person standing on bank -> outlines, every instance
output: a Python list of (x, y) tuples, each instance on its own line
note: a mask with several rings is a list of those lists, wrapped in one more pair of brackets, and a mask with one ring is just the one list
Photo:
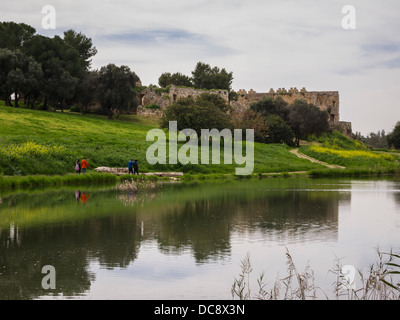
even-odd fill
[(133, 165), (134, 163), (132, 159), (131, 159), (128, 164), (129, 175), (130, 174), (132, 174), (130, 173), (134, 174), (133, 169)]
[(90, 167), (89, 163), (87, 162), (85, 158), (83, 158), (83, 160), (81, 162), (82, 173), (84, 174), (86, 171), (87, 167)]
[(76, 163), (75, 168), (76, 174), (80, 174), (81, 172), (81, 164), (79, 158)]
[(138, 162), (138, 160), (135, 160), (133, 164), (133, 170), (134, 168), (133, 174), (135, 174), (139, 175)]

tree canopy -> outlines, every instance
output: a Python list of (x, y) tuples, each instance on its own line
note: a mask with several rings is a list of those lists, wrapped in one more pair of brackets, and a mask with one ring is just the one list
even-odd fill
[(387, 137), (388, 145), (396, 149), (400, 149), (400, 122), (397, 122), (397, 123), (394, 129)]
[(178, 72), (173, 74), (166, 72), (159, 77), (158, 82), (161, 87), (166, 87), (170, 85), (193, 87), (197, 89), (203, 89), (210, 90), (215, 89), (226, 90), (231, 91), (231, 87), (233, 79), (233, 72), (227, 72), (224, 68), (220, 69), (219, 67), (212, 67), (208, 64), (202, 62), (198, 62), (195, 68), (192, 72), (192, 76), (190, 77)]
[(169, 121), (177, 121), (178, 130), (182, 130), (188, 128), (195, 130), (199, 137), (201, 134), (201, 129), (216, 129), (220, 130), (232, 127), (230, 119), (228, 115), (225, 111), (227, 107), (225, 101), (217, 95), (204, 93), (195, 99), (191, 97), (179, 99), (178, 101), (168, 106), (164, 112), (161, 123), (161, 127), (165, 128), (169, 128)]
[(73, 48), (78, 52), (80, 60), (81, 66), (86, 70), (88, 70), (92, 62), (91, 58), (97, 54), (97, 50), (95, 46), (93, 46), (92, 40), (80, 32), (79, 33), (73, 30), (68, 30), (64, 32), (64, 40), (66, 44)]
[(90, 70), (92, 59), (98, 52), (91, 39), (82, 33), (71, 29), (64, 32), (63, 37), (57, 35), (52, 38), (37, 34), (34, 28), (22, 23), (8, 22), (0, 22), (0, 98), (5, 99), (6, 105), (11, 106), (11, 97), (14, 93), (14, 107), (18, 107), (19, 94), (23, 95), (25, 104), (32, 108), (35, 102), (42, 103), (43, 110), (50, 107), (63, 109), (65, 104), (76, 104), (80, 107), (82, 112), (86, 112), (89, 106), (99, 102), (103, 110), (112, 118), (114, 114), (129, 110), (135, 110), (137, 106), (136, 93), (133, 89), (140, 78), (126, 66), (118, 67), (111, 63), (99, 70)]
[(224, 68), (220, 69), (217, 67), (212, 67), (208, 64), (202, 63), (203, 62), (198, 62), (195, 69), (192, 73), (192, 81), (195, 88), (211, 90), (212, 89), (221, 89), (230, 91), (233, 79), (233, 73), (231, 72), (228, 73)]
[(313, 134), (318, 135), (329, 130), (328, 113), (320, 109), (314, 105), (308, 103), (304, 100), (296, 100), (290, 105), (279, 96), (275, 98), (271, 97), (264, 98), (250, 106), (250, 110), (263, 117), (266, 123), (266, 133), (265, 142), (270, 143), (284, 143), (289, 145), (296, 144), (298, 147), (300, 139), (304, 139)]
[(191, 78), (178, 72), (173, 74), (166, 72), (161, 75), (158, 80), (158, 85), (159, 83), (160, 87), (164, 87), (164, 88), (170, 85), (180, 86), (191, 87), (193, 86)]
[(114, 64), (108, 64), (107, 66), (100, 68), (99, 73), (97, 91), (97, 97), (101, 106), (107, 113), (109, 118), (112, 119), (114, 114), (123, 111), (127, 111), (131, 109), (135, 110), (138, 105), (138, 100), (136, 96), (136, 91), (133, 90), (139, 78), (128, 66), (121, 66), (119, 67)]
[(0, 22), (0, 48), (6, 48), (11, 50), (20, 49), (25, 45), (25, 43), (32, 39), (32, 38), (36, 32), (34, 28), (24, 23), (6, 22)]
[(319, 108), (312, 104), (307, 103), (305, 100), (296, 100), (290, 107), (288, 119), (288, 123), (291, 127), (294, 133), (295, 139), (295, 144), (299, 146), (300, 139), (304, 139), (313, 134), (319, 135), (329, 130), (328, 116), (327, 112), (319, 109)]

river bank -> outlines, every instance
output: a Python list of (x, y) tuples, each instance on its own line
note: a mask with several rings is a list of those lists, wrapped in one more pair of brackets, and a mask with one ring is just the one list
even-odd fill
[(383, 177), (387, 176), (398, 177), (399, 174), (396, 168), (386, 170), (369, 168), (352, 168), (348, 169), (325, 169), (305, 171), (283, 172), (260, 173), (244, 176), (240, 176), (233, 174), (223, 174), (219, 173), (213, 174), (194, 174), (177, 172), (143, 173), (137, 175), (119, 174), (100, 172), (89, 172), (85, 174), (78, 175), (74, 174), (58, 175), (1, 176), (0, 177), (0, 191), (7, 191), (25, 189), (36, 189), (48, 187), (77, 186), (91, 186), (97, 184), (118, 184), (126, 181), (183, 182), (221, 180), (232, 180), (236, 181), (253, 179), (284, 178), (294, 178), (298, 177), (311, 179), (315, 178), (354, 177), (360, 178), (375, 177)]

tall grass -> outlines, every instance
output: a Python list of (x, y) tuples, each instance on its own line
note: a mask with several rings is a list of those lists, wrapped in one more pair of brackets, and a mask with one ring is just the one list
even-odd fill
[(5, 177), (0, 175), (0, 190), (11, 190), (42, 187), (77, 185), (86, 185), (102, 183), (116, 183), (118, 178), (114, 175), (105, 173), (88, 173), (86, 174), (76, 175), (70, 174), (61, 176), (59, 175), (50, 176), (44, 175), (28, 176), (24, 177), (24, 176)]
[[(303, 272), (299, 272), (288, 249), (286, 253), (287, 263), (287, 276), (276, 280), (270, 289), (266, 288), (266, 283), (264, 280), (265, 273), (261, 273), (256, 281), (255, 295), (252, 293), (254, 286), (251, 282), (251, 274), (253, 270), (251, 263), (249, 253), (241, 262), (241, 273), (235, 278), (231, 289), (232, 297), (242, 300), (292, 300), (323, 299), (318, 297), (317, 292), (321, 292), (323, 297), (329, 300), (329, 292), (326, 292), (315, 284), (314, 272), (308, 264)], [(358, 272), (360, 279), (358, 284), (358, 288), (352, 287), (348, 282), (347, 275), (343, 274), (343, 267), (340, 263), (340, 259), (336, 258), (336, 268), (328, 271), (336, 277), (332, 292), (335, 299), (345, 298), (349, 300), (400, 300), (400, 255), (392, 252), (387, 253), (383, 253), (378, 250), (378, 261), (370, 265), (367, 275), (360, 270)]]

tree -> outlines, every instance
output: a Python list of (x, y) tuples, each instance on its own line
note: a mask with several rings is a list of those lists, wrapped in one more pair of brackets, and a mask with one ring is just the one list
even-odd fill
[(198, 62), (195, 69), (192, 73), (192, 82), (195, 88), (200, 89), (208, 89), (206, 90), (217, 89), (226, 90), (230, 91), (233, 79), (233, 75), (232, 72), (228, 73), (224, 68), (220, 70), (217, 66), (212, 68), (209, 64), (201, 63), (203, 62)]
[(319, 109), (319, 108), (312, 104), (307, 103), (305, 100), (296, 100), (289, 108), (288, 123), (292, 129), (294, 133), (296, 146), (299, 146), (300, 139), (304, 139), (313, 134), (319, 135), (329, 130), (328, 116), (327, 112)]
[(96, 90), (99, 82), (99, 71), (87, 71), (78, 81), (76, 92), (76, 100), (80, 105), (81, 113), (85, 114), (89, 106), (94, 104), (97, 98), (96, 94)]
[(353, 138), (362, 142), (373, 148), (387, 148), (388, 146), (388, 137), (384, 129), (382, 130), (378, 130), (378, 133), (370, 132), (367, 136), (363, 136), (360, 132), (355, 132), (357, 133), (353, 134)]
[(55, 112), (58, 107), (63, 111), (66, 101), (73, 98), (75, 94), (75, 91), (78, 80), (77, 78), (71, 76), (70, 73), (64, 70), (60, 70), (60, 74), (55, 74), (48, 79), (48, 87), (51, 92), (50, 98), (50, 102), (53, 106)]
[(222, 104), (218, 103), (216, 104), (217, 99), (213, 99), (212, 94), (203, 94), (195, 99), (191, 97), (179, 99), (178, 101), (168, 106), (165, 110), (161, 122), (161, 127), (165, 128), (169, 128), (169, 121), (177, 121), (177, 129), (182, 130), (188, 128), (195, 130), (199, 137), (201, 134), (201, 129), (216, 129), (220, 130), (232, 127), (228, 114), (223, 109)]
[(31, 57), (25, 76), (24, 86), (21, 89), (24, 97), (24, 101), (27, 106), (33, 107), (36, 100), (40, 97), (41, 93), (41, 88), (43, 84), (43, 73), (41, 65), (32, 58)]
[(20, 93), (22, 93), (26, 101), (30, 94), (38, 91), (40, 86), (43, 74), (41, 67), (33, 58), (28, 56), (24, 54), (19, 50), (13, 51), (14, 56), (14, 60), (13, 69), (8, 72), (7, 78), (7, 82), (9, 90), (14, 93), (15, 101), (15, 107), (18, 107), (18, 98)]
[(114, 64), (109, 64), (100, 69), (97, 90), (97, 98), (102, 108), (107, 112), (109, 119), (112, 119), (115, 113), (119, 114), (132, 108), (135, 112), (138, 105), (138, 100), (134, 89), (137, 81), (141, 81), (138, 76), (126, 66), (122, 66), (118, 67)]
[(0, 94), (5, 101), (6, 106), (11, 106), (11, 100), (12, 88), (10, 85), (9, 79), (8, 77), (10, 72), (16, 69), (16, 62), (17, 58), (14, 52), (8, 49), (0, 49)]
[(39, 35), (35, 35), (26, 45), (25, 52), (34, 58), (37, 62), (41, 64), (43, 72), (43, 79), (42, 92), (44, 99), (44, 106), (45, 110), (50, 102), (53, 106), (60, 105), (62, 109), (66, 100), (74, 96), (75, 87), (77, 83), (77, 78), (83, 73), (82, 65), (82, 61), (77, 50), (68, 45), (58, 36), (50, 38)]
[(269, 97), (265, 97), (250, 106), (250, 109), (260, 114), (265, 117), (267, 117), (271, 115), (277, 115), (283, 119), (285, 121), (287, 121), (289, 112), (288, 103), (283, 100), (281, 96), (276, 98)]
[(6, 48), (11, 50), (20, 49), (33, 37), (36, 32), (34, 28), (28, 25), (23, 23), (7, 22), (0, 22), (0, 48)]
[(226, 113), (231, 111), (231, 106), (220, 96), (216, 94), (210, 93), (204, 93), (197, 98), (197, 102), (201, 104), (206, 103), (210, 103), (214, 105), (217, 108)]
[(400, 149), (400, 122), (397, 122), (397, 123), (393, 131), (389, 134), (387, 136), (388, 145), (396, 149)]
[(191, 87), (193, 86), (191, 79), (189, 77), (178, 72), (173, 74), (166, 72), (168, 73), (164, 73), (159, 77), (158, 82), (159, 86), (164, 88), (170, 85), (180, 86)]
[(254, 142), (266, 143), (267, 141), (268, 124), (267, 123), (266, 118), (259, 113), (255, 112), (254, 110), (248, 109), (242, 113), (240, 112), (233, 113), (231, 116), (232, 118), (233, 127), (236, 129), (254, 129)]
[(97, 50), (95, 46), (93, 46), (92, 39), (87, 37), (79, 31), (79, 33), (73, 30), (68, 30), (64, 32), (64, 39), (65, 43), (69, 45), (77, 51), (81, 60), (81, 65), (84, 70), (89, 70), (92, 60), (90, 59), (97, 54)]
[(284, 143), (290, 146), (293, 145), (294, 134), (292, 129), (290, 127), (279, 115), (274, 115), (272, 114), (268, 116), (266, 121), (268, 125), (267, 136), (267, 140), (266, 138), (267, 143)]

